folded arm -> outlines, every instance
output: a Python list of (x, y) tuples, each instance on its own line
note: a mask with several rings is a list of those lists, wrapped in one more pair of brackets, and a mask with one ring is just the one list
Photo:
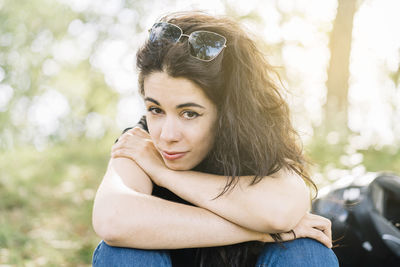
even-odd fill
[(175, 171), (168, 169), (163, 169), (162, 171), (153, 175), (160, 185), (168, 189), (187, 201), (192, 203), (198, 206), (209, 210), (230, 221), (245, 227), (256, 231), (272, 233), (289, 231), (294, 228), (310, 208), (310, 196), (309, 191), (304, 181), (297, 174), (292, 171), (286, 170), (282, 170), (271, 176), (264, 177), (259, 183), (249, 186), (253, 176), (240, 176), (238, 183), (235, 187), (218, 198), (214, 199), (222, 190), (226, 183), (226, 177), (222, 176), (192, 171)]
[(135, 162), (125, 158), (111, 159), (106, 173), (96, 195), (93, 212), (93, 226), (97, 234), (109, 244), (114, 246), (131, 247), (146, 249), (168, 249), (198, 247), (220, 246), (255, 240), (266, 242), (273, 242), (271, 235), (247, 229), (231, 222), (203, 208), (186, 205), (165, 200), (151, 195), (152, 187), (151, 181)]
[(132, 160), (158, 185), (166, 188), (187, 201), (199, 207), (204, 208), (236, 224), (255, 231), (267, 233), (285, 232), (293, 229), (311, 207), (310, 193), (305, 183), (301, 177), (291, 170), (283, 169), (273, 175), (264, 177), (261, 181), (253, 185), (249, 186), (253, 176), (243, 176), (239, 177), (238, 183), (234, 188), (218, 198), (214, 199), (222, 190), (228, 178), (223, 176), (193, 171), (178, 171), (167, 168), (148, 133), (137, 127), (128, 131), (120, 137), (120, 141), (112, 147), (112, 158), (124, 157)]

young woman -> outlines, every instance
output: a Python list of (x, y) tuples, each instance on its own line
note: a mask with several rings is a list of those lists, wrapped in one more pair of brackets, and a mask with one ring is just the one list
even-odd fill
[(224, 17), (215, 17), (196, 12), (170, 14), (152, 26), (149, 39), (137, 53), (140, 92), (144, 99), (147, 112), (137, 126), (126, 130), (114, 145), (107, 171), (96, 195), (93, 213), (93, 227), (103, 240), (94, 252), (93, 266), (227, 266), (231, 267), (258, 266), (338, 266), (336, 257), (331, 249), (331, 227), (328, 219), (310, 213), (312, 188), (316, 189), (306, 170), (306, 163), (290, 120), (288, 107), (274, 82), (272, 69), (247, 33), (236, 22)]

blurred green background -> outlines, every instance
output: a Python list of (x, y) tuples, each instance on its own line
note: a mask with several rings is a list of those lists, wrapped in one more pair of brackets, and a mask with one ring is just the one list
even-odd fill
[(400, 174), (400, 114), (399, 65), (400, 37), (398, 33), (400, 2), (395, 0), (278, 0), (256, 1), (210, 0), (196, 1), (170, 0), (165, 1), (123, 0), (0, 0), (0, 266), (90, 266), (92, 253), (99, 240), (91, 228), (91, 214), (94, 195), (105, 171), (111, 146), (121, 130), (135, 123), (143, 112), (143, 104), (137, 94), (137, 73), (134, 66), (136, 50), (146, 38), (147, 30), (162, 14), (172, 11), (198, 9), (214, 14), (226, 14), (238, 20), (260, 39), (260, 43), (272, 64), (276, 66), (288, 91), (287, 98), (292, 109), (293, 121), (302, 138), (306, 152), (313, 162), (313, 178), (320, 188), (347, 176), (361, 176), (369, 172), (388, 171)]

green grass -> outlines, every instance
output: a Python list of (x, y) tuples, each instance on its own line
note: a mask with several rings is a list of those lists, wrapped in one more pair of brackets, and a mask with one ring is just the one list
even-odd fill
[(113, 138), (105, 138), (101, 141), (78, 140), (68, 143), (60, 144), (39, 152), (34, 147), (26, 147), (4, 152), (0, 156), (0, 194), (1, 198), (0, 207), (0, 264), (8, 264), (14, 266), (90, 266), (92, 253), (99, 240), (93, 231), (91, 225), (91, 214), (94, 194), (105, 171)]

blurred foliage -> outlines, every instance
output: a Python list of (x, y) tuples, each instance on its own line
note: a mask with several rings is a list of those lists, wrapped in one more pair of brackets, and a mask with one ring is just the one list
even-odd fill
[[(324, 179), (315, 179), (319, 187), (328, 185), (338, 179), (340, 175), (340, 171), (347, 171), (347, 173), (355, 175), (362, 175), (367, 172), (391, 172), (400, 175), (400, 152), (396, 146), (388, 146), (378, 147), (370, 146), (365, 149), (354, 148), (352, 145), (352, 134), (345, 131), (341, 133), (331, 132), (330, 134), (320, 129), (314, 133), (312, 141), (305, 148), (306, 153), (312, 164), (313, 175), (318, 174)], [(332, 133), (337, 136), (333, 141), (328, 138)], [(328, 173), (332, 170), (337, 171), (331, 175)], [(350, 171), (358, 169), (355, 174)]]
[[(129, 95), (132, 91), (120, 91), (115, 84), (121, 79), (112, 80), (97, 62), (96, 54), (108, 41), (123, 38), (130, 44), (138, 41), (135, 33), (144, 32), (146, 13), (151, 6), (145, 0), (108, 1), (96, 0), (97, 6), (104, 5), (101, 12), (96, 7), (82, 8), (86, 3), (92, 3), (96, 1), (38, 0), (0, 0), (0, 97), (5, 95), (1, 90), (8, 91), (9, 99), (0, 101), (0, 264), (16, 266), (90, 266), (92, 253), (99, 240), (91, 228), (91, 213), (95, 191), (106, 169), (110, 147), (119, 133), (115, 121), (118, 101), (125, 95)], [(311, 141), (304, 148), (314, 163), (313, 170), (318, 185), (323, 186), (335, 181), (338, 177), (331, 173), (336, 170), (390, 171), (400, 173), (400, 154), (395, 147), (369, 147), (364, 150), (352, 147), (351, 136), (356, 134), (348, 132), (333, 133), (325, 132), (322, 128), (315, 131)], [(246, 14), (240, 13), (225, 0), (226, 13), (239, 20), (256, 24), (262, 21), (257, 9)], [(100, 135), (88, 136), (90, 114), (98, 114), (101, 119)], [(268, 47), (269, 53), (276, 54), (279, 62), (283, 57), (278, 52), (283, 44), (283, 40)], [(49, 105), (64, 105), (64, 113), (53, 114)], [(82, 32), (78, 33), (76, 27), (89, 27), (92, 35)], [(108, 3), (120, 4), (117, 11), (112, 13)], [(282, 12), (282, 23), (290, 19), (292, 14)], [(394, 81), (398, 84), (400, 71), (391, 74)], [(54, 122), (56, 127), (47, 129), (46, 119)], [(51, 99), (40, 102), (50, 92)], [(162, 2), (166, 5), (177, 1), (169, 0)], [(76, 53), (71, 53), (71, 46)], [(43, 107), (38, 108), (38, 101)]]
[(40, 152), (33, 147), (27, 146), (0, 154), (0, 170), (8, 170), (2, 176), (0, 182), (0, 193), (2, 201), (0, 203), (0, 263), (14, 264), (18, 266), (89, 266), (91, 261), (91, 255), (99, 239), (94, 233), (91, 226), (91, 212), (96, 188), (99, 184), (107, 166), (110, 145), (114, 141), (113, 137), (107, 137), (101, 142), (86, 140), (71, 140)]
[[(107, 85), (103, 72), (93, 65), (93, 56), (102, 42), (113, 37), (109, 27), (118, 19), (114, 16), (105, 16), (93, 10), (78, 12), (60, 1), (42, 0), (23, 1), (19, 0), (0, 0), (0, 70), (5, 78), (0, 79), (0, 90), (5, 90), (5, 86), (11, 89), (11, 98), (4, 103), (0, 102), (0, 150), (11, 148), (16, 144), (28, 143), (40, 141), (44, 143), (61, 140), (65, 140), (71, 136), (85, 136), (87, 115), (92, 112), (100, 115), (102, 119), (105, 133), (111, 129), (115, 128), (115, 123), (111, 120), (115, 115), (116, 104), (119, 97), (118, 93)], [(57, 92), (57, 101), (53, 105), (63, 104), (60, 114), (49, 114), (53, 110), (47, 107), (47, 113), (44, 106), (49, 100), (43, 96)], [(133, 8), (141, 1), (126, 1), (125, 6)], [(88, 32), (84, 32), (85, 26), (89, 28)], [(77, 25), (74, 30), (72, 21)]]

